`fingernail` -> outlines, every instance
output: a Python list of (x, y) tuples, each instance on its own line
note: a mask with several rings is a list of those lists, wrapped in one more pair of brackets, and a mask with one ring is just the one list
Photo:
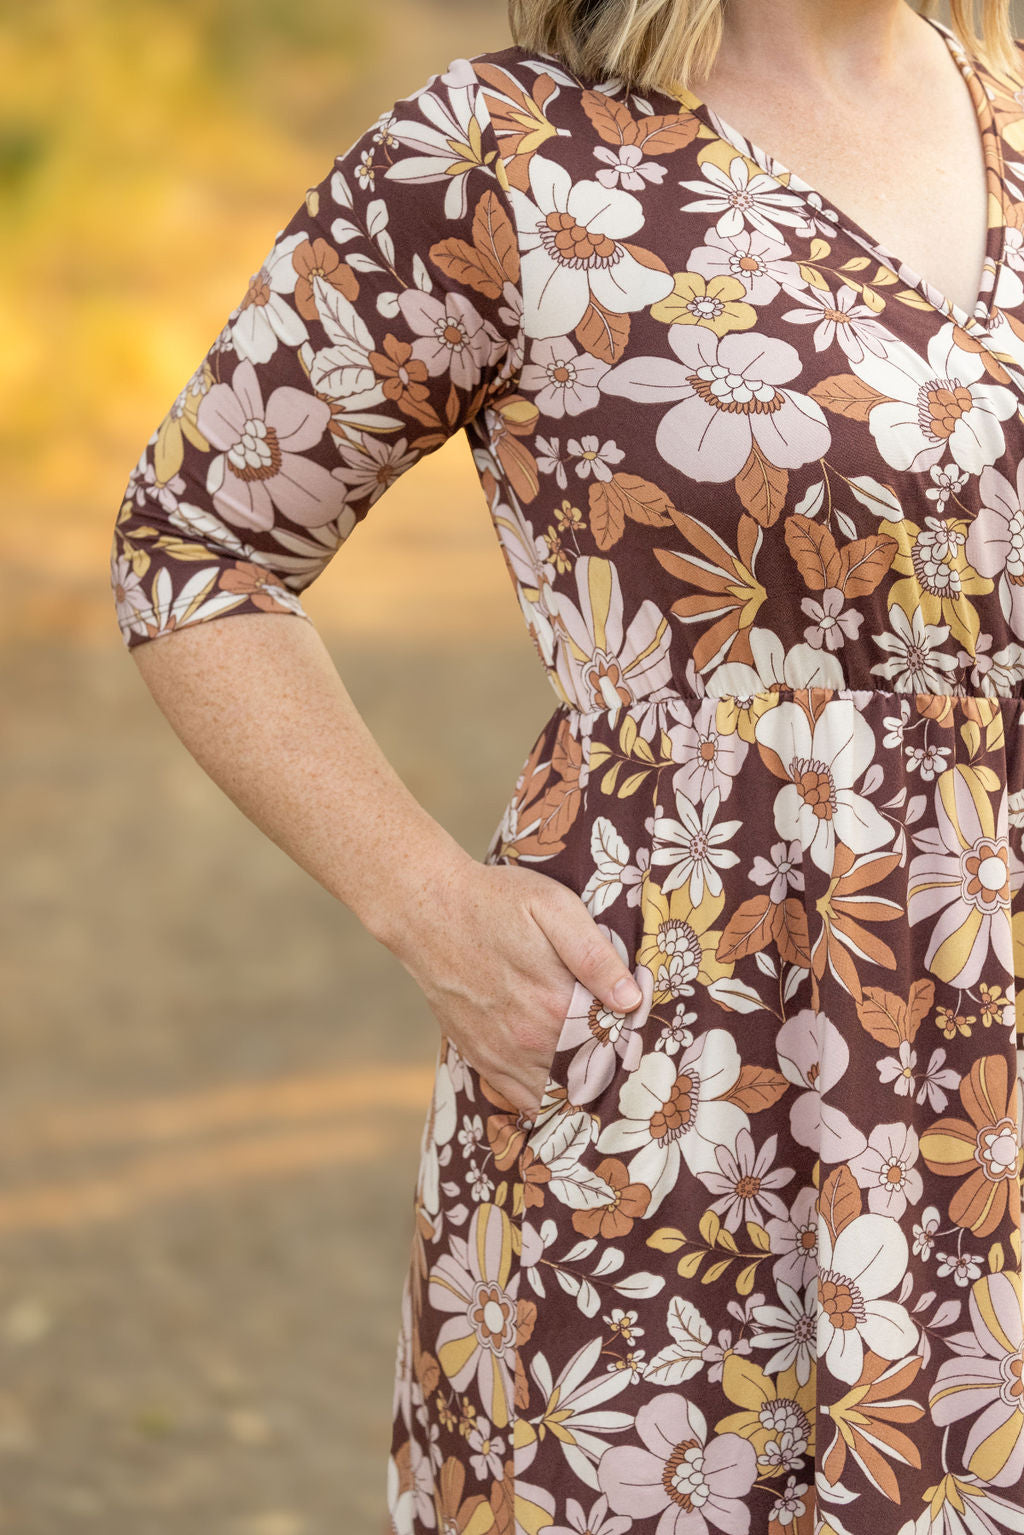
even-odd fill
[(636, 982), (631, 978), (625, 977), (618, 982), (613, 990), (613, 996), (619, 1007), (630, 1008), (638, 1004), (642, 999), (642, 993)]

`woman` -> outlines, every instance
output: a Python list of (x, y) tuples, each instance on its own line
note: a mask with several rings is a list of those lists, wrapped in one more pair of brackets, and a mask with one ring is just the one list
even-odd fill
[[(1014, 993), (1024, 951), (1024, 239), (1024, 100), (1004, 0), (986, 0), (981, 39), (960, 4), (952, 27), (891, 0), (513, 0), (514, 48), (455, 62), (369, 129), (309, 193), (139, 460), (117, 524), (113, 574), (124, 637), (158, 703), (196, 759), (263, 831), (360, 917), (421, 985), (441, 1029), (435, 1088), (424, 1134), (397, 1362), (388, 1501), (394, 1531), (914, 1535), (1024, 1531), (1019, 1122)], [(298, 597), (393, 480), (461, 428), (467, 431), (516, 596), (557, 698), (482, 861), (472, 858), (413, 800), (366, 730), (310, 622)]]

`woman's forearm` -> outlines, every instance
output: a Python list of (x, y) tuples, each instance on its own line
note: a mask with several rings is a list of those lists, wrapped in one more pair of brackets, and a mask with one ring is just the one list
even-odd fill
[(315, 626), (294, 614), (238, 614), (185, 628), (134, 648), (131, 653), (154, 699), (191, 755), (253, 823), (358, 917), (371, 934), (397, 954), (417, 924), (435, 920), (447, 886), (471, 858), (414, 797), (385, 756), (355, 706)]

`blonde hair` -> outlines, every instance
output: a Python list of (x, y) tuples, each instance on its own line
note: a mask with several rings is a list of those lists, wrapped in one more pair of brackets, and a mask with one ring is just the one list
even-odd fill
[[(582, 76), (599, 80), (616, 79), (638, 88), (691, 90), (691, 81), (703, 79), (710, 71), (722, 37), (724, 0), (509, 0), (509, 13), (514, 41), (526, 49), (554, 54)], [(981, 27), (976, 31), (976, 0), (949, 0), (953, 30), (965, 49), (996, 74), (1006, 77), (1015, 87), (1021, 84), (1021, 56), (1011, 27), (1010, 0), (981, 0)], [(934, 16), (940, 0), (918, 0), (917, 8), (924, 16)]]

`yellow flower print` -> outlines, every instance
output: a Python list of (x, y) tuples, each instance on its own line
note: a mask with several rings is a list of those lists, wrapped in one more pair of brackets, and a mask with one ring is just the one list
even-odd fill
[(563, 499), (561, 506), (556, 512), (556, 525), (561, 530), (581, 529), (585, 521), (582, 511), (567, 499)]
[(756, 323), (757, 310), (745, 301), (746, 287), (739, 279), (725, 274), (717, 275), (709, 279), (698, 273), (684, 271), (674, 274), (674, 292), (653, 305), (650, 312), (654, 319), (670, 324), (701, 325), (721, 336), (730, 331), (748, 329)]
[(735, 1433), (752, 1443), (758, 1458), (758, 1472), (765, 1476), (780, 1476), (790, 1469), (799, 1469), (805, 1457), (813, 1459), (815, 1452), (815, 1413), (816, 1379), (813, 1370), (804, 1385), (799, 1385), (795, 1365), (769, 1378), (761, 1366), (730, 1350), (724, 1360), (722, 1386), (727, 1398), (743, 1410), (729, 1415), (715, 1424), (716, 1434)]
[(713, 895), (706, 885), (703, 899), (696, 905), (690, 899), (687, 884), (666, 894), (651, 878), (644, 881), (641, 899), (644, 922), (643, 935), (638, 953), (638, 960), (650, 969), (655, 977), (652, 1004), (664, 1003), (693, 994), (696, 984), (707, 986), (717, 979), (733, 975), (734, 963), (719, 962), (715, 956), (723, 930), (711, 927), (723, 910), (724, 894)]
[(959, 520), (928, 516), (922, 529), (908, 517), (896, 522), (883, 518), (879, 530), (896, 540), (899, 548), (890, 568), (905, 578), (893, 582), (889, 596), (890, 607), (899, 607), (910, 621), (918, 610), (924, 625), (948, 625), (953, 637), (974, 656), (980, 628), (980, 617), (972, 598), (993, 591), (993, 581), (982, 576), (969, 564), (965, 553), (966, 535)]
[(936, 1012), (936, 1023), (945, 1038), (951, 1041), (959, 1034), (967, 1038), (971, 1037), (972, 1031), (972, 1025), (976, 1020), (976, 1015), (969, 1015), (957, 1014), (953, 1008), (946, 1006), (940, 1006)]

